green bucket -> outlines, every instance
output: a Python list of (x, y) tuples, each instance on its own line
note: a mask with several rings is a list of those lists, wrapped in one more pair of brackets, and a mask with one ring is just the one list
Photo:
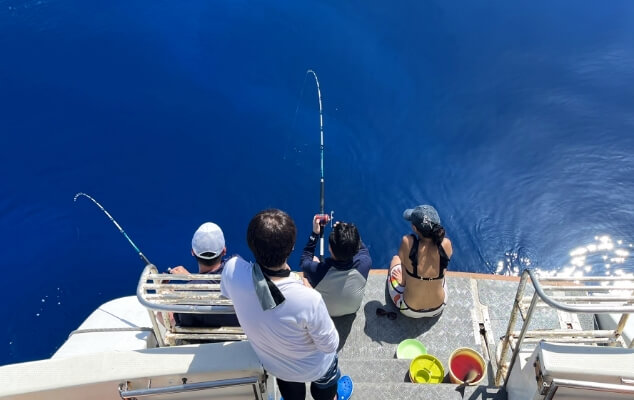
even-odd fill
[(413, 359), (420, 355), (427, 354), (427, 350), (425, 346), (419, 341), (415, 339), (405, 339), (398, 345), (397, 350), (397, 359)]

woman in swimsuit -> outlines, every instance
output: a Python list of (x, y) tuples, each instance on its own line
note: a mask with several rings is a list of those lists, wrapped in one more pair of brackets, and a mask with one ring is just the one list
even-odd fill
[(398, 254), (394, 256), (391, 262), (387, 281), (387, 285), (390, 296), (403, 315), (414, 318), (435, 317), (441, 313), (447, 301), (447, 290), (444, 277), (447, 266), (452, 255), (452, 248), (450, 240), (446, 238), (444, 229), (440, 224), (440, 218), (435, 208), (429, 205), (420, 205), (415, 208), (406, 210), (403, 215), (406, 220), (411, 222), (414, 234), (403, 236)]

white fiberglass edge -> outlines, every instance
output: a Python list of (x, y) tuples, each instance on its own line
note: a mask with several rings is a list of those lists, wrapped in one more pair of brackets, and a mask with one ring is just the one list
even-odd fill
[[(244, 341), (159, 348), (134, 351), (112, 351), (17, 364), (0, 367), (0, 399), (27, 400), (44, 399), (77, 400), (81, 399), (120, 400), (119, 386), (127, 384), (128, 390), (160, 387), (182, 385), (184, 377), (187, 383), (192, 383), (257, 376), (263, 379), (264, 371), (249, 343)], [(224, 389), (235, 398), (253, 398), (253, 389), (249, 387)], [(177, 396), (168, 398), (186, 398)], [(208, 394), (207, 398), (214, 398)]]
[(156, 347), (156, 342), (152, 330), (152, 326), (147, 309), (140, 304), (135, 296), (128, 296), (109, 301), (98, 308), (74, 331), (70, 334), (68, 339), (51, 358), (60, 358), (112, 350), (138, 350)]

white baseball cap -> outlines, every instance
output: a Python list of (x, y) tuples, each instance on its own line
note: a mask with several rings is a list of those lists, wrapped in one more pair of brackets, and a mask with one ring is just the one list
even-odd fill
[(219, 226), (212, 222), (208, 222), (201, 225), (194, 234), (192, 241), (192, 249), (195, 255), (203, 259), (212, 259), (220, 255), (225, 247), (225, 241), (223, 233)]

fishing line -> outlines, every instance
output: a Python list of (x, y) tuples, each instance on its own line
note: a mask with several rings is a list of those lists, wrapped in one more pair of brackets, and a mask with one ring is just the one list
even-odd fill
[(305, 75), (305, 77), (299, 97), (297, 103), (296, 110), (294, 114), (293, 120), (290, 128), (290, 132), (287, 138), (285, 147), (284, 149), (283, 160), (286, 160), (286, 155), (288, 148), (290, 140), (290, 135), (291, 137), (295, 126), (295, 125), (297, 118), (298, 112), (303, 98), (303, 94), (305, 89), (306, 81), (308, 77), (308, 71)]
[(296, 108), (296, 109), (291, 127), (291, 132), (294, 128), (295, 124), (297, 117), (297, 116), (305, 88), (306, 81), (308, 77), (309, 72), (308, 71), (306, 72), (304, 81), (302, 85), (302, 89), (300, 93)]
[(139, 249), (123, 229), (104, 207), (98, 202), (94, 198), (87, 194), (82, 192), (78, 192), (74, 197), (74, 202), (76, 202), (79, 197), (83, 196), (87, 198), (92, 201), (95, 205), (101, 209), (110, 220), (117, 228), (121, 234), (125, 237), (130, 244), (136, 251), (142, 260), (147, 264), (152, 264)]

